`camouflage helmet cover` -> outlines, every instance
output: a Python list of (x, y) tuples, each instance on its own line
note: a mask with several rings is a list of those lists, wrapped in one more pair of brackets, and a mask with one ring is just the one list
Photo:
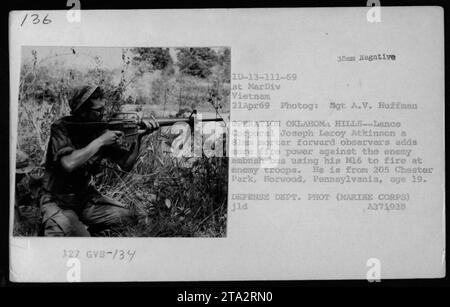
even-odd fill
[(69, 105), (72, 113), (76, 112), (89, 98), (99, 87), (98, 86), (88, 85), (84, 85), (86, 86), (82, 86), (75, 89), (71, 98), (69, 101)]

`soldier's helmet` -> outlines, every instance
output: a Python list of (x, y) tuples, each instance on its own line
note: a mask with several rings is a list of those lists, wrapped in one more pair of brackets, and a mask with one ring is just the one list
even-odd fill
[(76, 112), (89, 98), (99, 87), (98, 86), (88, 85), (84, 85), (86, 86), (82, 86), (75, 88), (69, 101), (69, 106), (71, 110), (72, 114)]
[(18, 148), (16, 155), (16, 173), (21, 174), (25, 174), (30, 172), (34, 169), (34, 165), (30, 162), (29, 156), (24, 152), (19, 149)]

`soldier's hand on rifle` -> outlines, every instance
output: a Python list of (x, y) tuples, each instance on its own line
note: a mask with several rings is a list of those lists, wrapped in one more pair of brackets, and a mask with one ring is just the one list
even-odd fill
[(120, 137), (122, 137), (124, 133), (122, 131), (108, 130), (104, 133), (98, 138), (103, 146), (107, 145), (111, 145), (116, 143), (119, 141)]
[(145, 121), (146, 127), (146, 129), (141, 129), (138, 131), (138, 135), (142, 137), (143, 136), (151, 133), (159, 129), (160, 128), (159, 125), (154, 118), (153, 116), (152, 119), (148, 120)]

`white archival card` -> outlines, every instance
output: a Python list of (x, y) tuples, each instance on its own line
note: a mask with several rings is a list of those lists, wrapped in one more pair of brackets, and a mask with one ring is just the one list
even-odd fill
[[(376, 7), (355, 8), (311, 8), (72, 11), (15, 11), (10, 14), (11, 177), (10, 279), (17, 282), (280, 280), (438, 278), (445, 277), (444, 25), (443, 10), (439, 7)], [(20, 210), (19, 221), (26, 216), (15, 181), (29, 176), (26, 170), (17, 171), (16, 150), (24, 151), (35, 166), (47, 171), (44, 152), (52, 150), (50, 125), (38, 124), (25, 129), (28, 122), (42, 123), (58, 102), (61, 106), (57, 114), (66, 114), (69, 98), (54, 94), (62, 85), (82, 84), (76, 77), (82, 73), (109, 73), (107, 92), (119, 88), (125, 100), (138, 111), (148, 108), (157, 119), (161, 113), (186, 119), (192, 109), (203, 110), (202, 118), (220, 118), (226, 130), (226, 146), (209, 147), (215, 153), (222, 148), (228, 163), (224, 173), (206, 181), (199, 181), (198, 164), (204, 158), (192, 156), (177, 167), (184, 177), (174, 187), (188, 187), (188, 191), (171, 190), (152, 168), (135, 167), (142, 179), (120, 189), (143, 188), (138, 204), (156, 204), (156, 213), (140, 212), (139, 227), (117, 236), (106, 231), (95, 237), (86, 221), (83, 230), (92, 237), (52, 237), (48, 220), (38, 220), (42, 204), (31, 205), (37, 217), (34, 233), (16, 220), (15, 210)], [(147, 159), (162, 169), (166, 160), (152, 157), (152, 146), (164, 142), (155, 137), (153, 145), (141, 148), (141, 164)], [(119, 201), (136, 205), (138, 196), (124, 192)], [(221, 159), (219, 164), (201, 165), (212, 173), (225, 164)], [(200, 135), (200, 156), (206, 155), (205, 138)], [(33, 151), (31, 144), (41, 144), (43, 151)], [(55, 217), (53, 227), (65, 228)], [(215, 203), (214, 196), (221, 194), (224, 201)], [(42, 133), (37, 143), (33, 133)], [(101, 193), (108, 190), (98, 183)], [(117, 171), (119, 178), (129, 178)]]

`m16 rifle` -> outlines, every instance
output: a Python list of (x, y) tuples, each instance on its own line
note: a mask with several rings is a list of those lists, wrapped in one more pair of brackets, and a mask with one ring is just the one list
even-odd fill
[[(93, 131), (114, 130), (123, 132), (125, 138), (139, 134), (138, 130), (151, 130), (152, 126), (148, 120), (154, 120), (161, 127), (165, 127), (172, 126), (177, 123), (186, 123), (191, 127), (193, 127), (195, 122), (197, 112), (194, 110), (188, 118), (152, 118), (140, 117), (138, 113), (134, 112), (127, 112), (115, 113), (105, 121), (97, 122), (72, 122), (68, 125), (74, 128), (86, 129), (86, 132)], [(202, 118), (197, 120), (200, 122), (220, 122), (224, 121), (223, 118)]]

